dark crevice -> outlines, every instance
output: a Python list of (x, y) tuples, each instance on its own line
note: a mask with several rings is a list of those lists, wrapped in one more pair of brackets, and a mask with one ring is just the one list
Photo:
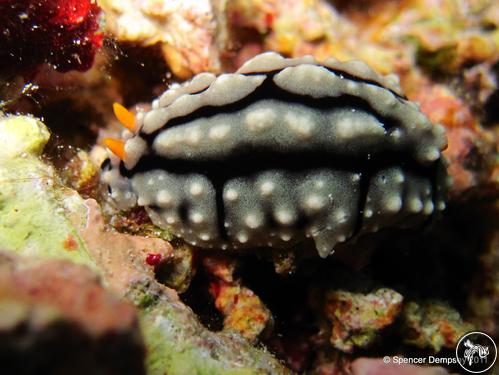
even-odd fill
[(195, 274), (186, 292), (180, 294), (181, 301), (192, 309), (199, 319), (200, 322), (207, 328), (212, 331), (221, 331), (223, 328), (223, 316), (217, 308), (216, 308), (213, 297), (209, 291), (210, 284), (214, 279), (200, 268)]
[(499, 106), (496, 104), (499, 103), (499, 88), (490, 95), (483, 107), (484, 113), (484, 122), (483, 120), (485, 126), (489, 126), (495, 124), (499, 122)]

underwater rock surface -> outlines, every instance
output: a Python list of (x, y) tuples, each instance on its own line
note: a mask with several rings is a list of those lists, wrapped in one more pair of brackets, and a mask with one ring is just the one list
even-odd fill
[[(100, 275), (110, 290), (132, 302), (138, 309), (139, 323), (147, 348), (147, 368), (149, 374), (222, 373), (236, 372), (253, 373), (269, 372), (279, 374), (288, 372), (270, 353), (253, 347), (238, 335), (212, 333), (202, 326), (190, 309), (180, 301), (176, 292), (156, 282), (154, 278), (154, 269), (145, 261), (150, 252), (161, 254), (162, 260), (167, 262), (172, 256), (172, 248), (169, 243), (158, 238), (147, 238), (106, 231), (100, 208), (93, 199), (84, 200), (73, 191), (57, 184), (58, 178), (53, 168), (40, 160), (39, 155), (49, 136), (47, 129), (40, 121), (30, 117), (11, 116), (0, 119), (0, 139), (9, 139), (9, 147), (5, 147), (1, 155), (0, 176), (4, 182), (0, 187), (0, 193), (4, 203), (1, 214), (0, 247), (36, 259), (65, 259), (88, 265), (95, 273), (92, 282)], [(19, 235), (19, 231), (29, 234)]]
[(11, 253), (0, 252), (0, 359), (2, 363), (2, 370), (11, 374), (37, 374), (42, 368), (49, 373), (66, 373), (77, 374), (100, 373), (145, 374), (144, 361), (145, 349), (138, 326), (138, 316), (133, 306), (105, 289), (101, 284), (97, 275), (87, 267), (64, 260), (40, 260), (35, 256), (27, 257), (15, 256)]

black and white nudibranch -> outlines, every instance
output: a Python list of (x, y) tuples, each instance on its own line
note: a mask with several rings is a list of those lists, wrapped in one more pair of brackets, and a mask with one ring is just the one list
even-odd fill
[(154, 101), (150, 111), (138, 114), (135, 123), (126, 112), (119, 110), (117, 115), (131, 129), (124, 132), (123, 141), (107, 140), (107, 146), (114, 151), (101, 176), (119, 207), (144, 206), (153, 222), (193, 245), (208, 248), (232, 249), (265, 247), (288, 248), (311, 237), (321, 257), (329, 255), (337, 244), (354, 242), (359, 236), (382, 229), (411, 226), (423, 222), (436, 211), (444, 209), (446, 174), (441, 152), (447, 146), (443, 126), (431, 124), (414, 103), (404, 97), (394, 76), (380, 76), (362, 62), (315, 61), (313, 57), (286, 58), (271, 52), (259, 55), (248, 61), (236, 73), (216, 75), (209, 73), (198, 74), (191, 81), (171, 88)]

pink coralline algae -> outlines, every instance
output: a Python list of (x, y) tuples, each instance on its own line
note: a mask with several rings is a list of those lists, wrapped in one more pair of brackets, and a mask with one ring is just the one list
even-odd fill
[(54, 66), (58, 71), (63, 72), (74, 70), (85, 71), (92, 66), (95, 53), (102, 43), (102, 35), (97, 32), (99, 27), (98, 20), (100, 9), (95, 0), (30, 0), (26, 1), (6, 0), (0, 0), (0, 65), (0, 78), (6, 78), (13, 75), (23, 75), (27, 77), (36, 73), (41, 64), (48, 63)]

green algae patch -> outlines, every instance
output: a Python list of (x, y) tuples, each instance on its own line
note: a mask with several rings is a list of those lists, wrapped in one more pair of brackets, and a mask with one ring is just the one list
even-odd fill
[(254, 347), (241, 336), (211, 332), (201, 325), (192, 312), (178, 298), (177, 294), (153, 282), (144, 281), (133, 285), (127, 294), (128, 298), (136, 304), (143, 304), (146, 300), (148, 305), (139, 312), (141, 326), (149, 353), (146, 362), (148, 373), (152, 375), (161, 374), (226, 375), (285, 374), (291, 373), (267, 351)]
[[(224, 368), (224, 358), (217, 358), (214, 347), (214, 353), (209, 353), (209, 349), (200, 347), (184, 337), (180, 341), (178, 338), (182, 333), (178, 326), (174, 324), (174, 317), (168, 316), (142, 313), (141, 318), (142, 328), (145, 335), (148, 346), (152, 350), (147, 360), (147, 364), (150, 374), (161, 374), (165, 369), (168, 374), (188, 374), (211, 375), (221, 374), (232, 375), (245, 375), (265, 373), (245, 366), (239, 369), (235, 368), (234, 363), (225, 363), (226, 368)], [(177, 340), (172, 340), (173, 336), (177, 336)]]
[(35, 118), (28, 116), (10, 116), (10, 117), (0, 117), (0, 158), (5, 159), (14, 159), (18, 157), (28, 157), (26, 156), (39, 157), (50, 137), (50, 133), (44, 124)]
[(42, 122), (30, 116), (12, 116), (8, 117), (0, 117), (0, 248), (23, 254), (52, 258), (62, 258), (88, 265), (95, 269), (94, 263), (89, 256), (79, 235), (66, 217), (67, 213), (85, 209), (81, 198), (72, 191), (61, 186), (53, 168), (40, 160), (40, 155), (50, 136), (49, 131)]

